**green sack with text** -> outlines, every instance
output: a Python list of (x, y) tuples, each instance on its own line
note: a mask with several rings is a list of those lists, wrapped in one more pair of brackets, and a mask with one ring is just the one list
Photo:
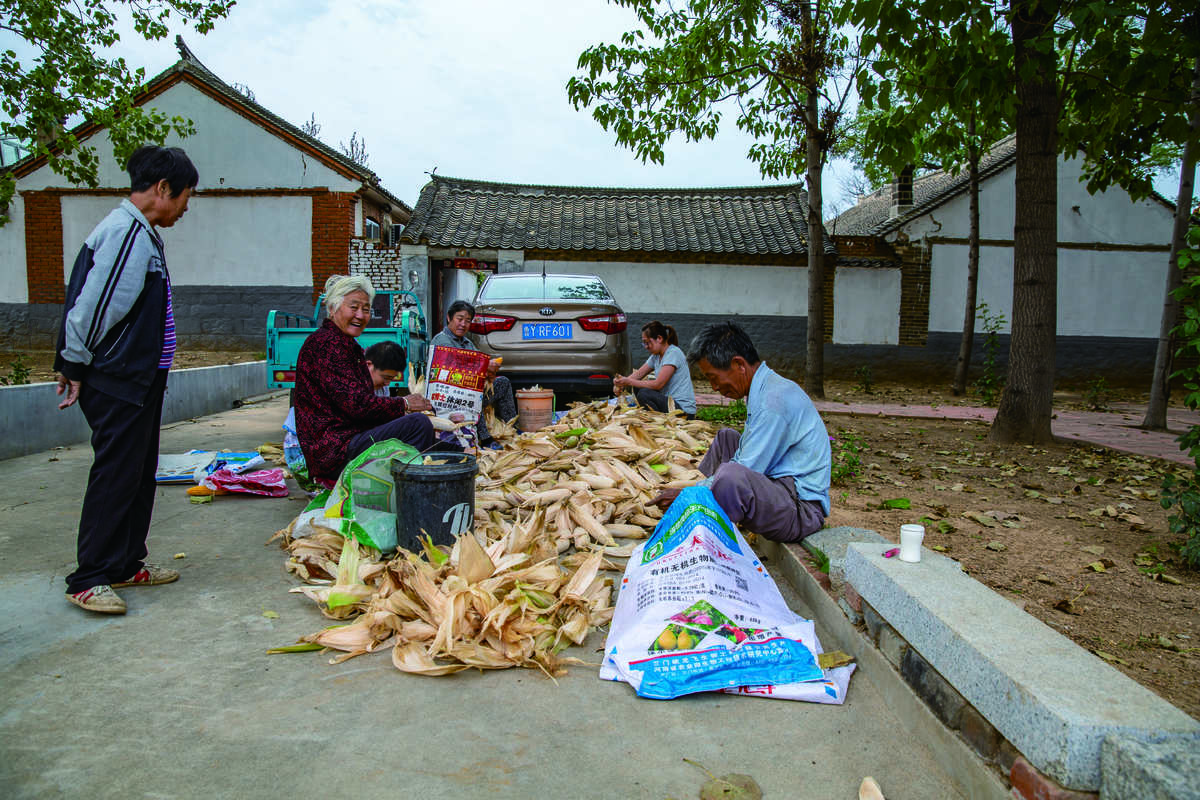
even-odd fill
[[(393, 461), (404, 461), (419, 455), (417, 449), (396, 439), (388, 439), (372, 445), (348, 463), (331, 489), (313, 499), (305, 513), (313, 512), (309, 520), (313, 526), (328, 529), (385, 553), (393, 552), (397, 546), (395, 490), (391, 469)], [(316, 505), (323, 497), (327, 498), (321, 506)]]

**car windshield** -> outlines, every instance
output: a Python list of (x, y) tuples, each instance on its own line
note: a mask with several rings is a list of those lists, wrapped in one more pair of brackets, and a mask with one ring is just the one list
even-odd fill
[(477, 301), (490, 303), (499, 301), (529, 299), (556, 300), (583, 300), (612, 302), (613, 299), (602, 282), (597, 278), (589, 276), (549, 275), (529, 274), (488, 280)]

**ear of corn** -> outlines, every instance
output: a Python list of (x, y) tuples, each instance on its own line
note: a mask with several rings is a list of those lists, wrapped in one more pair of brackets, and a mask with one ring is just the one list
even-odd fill
[(700, 476), (695, 467), (714, 431), (706, 422), (685, 420), (681, 414), (660, 415), (637, 408), (600, 402), (572, 407), (562, 421), (538, 432), (522, 434), (498, 419), (488, 428), (505, 449), (479, 453), (474, 533), (460, 535), (452, 548), (439, 547), (423, 536), (418, 554), (402, 550), (390, 559), (332, 532), (320, 530), (302, 539), (291, 539), (294, 525), (278, 533), (290, 553), (288, 569), (307, 583), (293, 590), (316, 602), (324, 615), (352, 622), (319, 631), (280, 651), (319, 648), (337, 651), (334, 662), (390, 648), (393, 665), (401, 671), (430, 676), (448, 675), (465, 669), (536, 668), (551, 676), (562, 675), (568, 663), (583, 663), (559, 655), (568, 645), (582, 643), (591, 629), (611, 621), (613, 581), (602, 572), (622, 568), (608, 558), (623, 558), (652, 531), (663, 511), (648, 503), (662, 487), (693, 482)]

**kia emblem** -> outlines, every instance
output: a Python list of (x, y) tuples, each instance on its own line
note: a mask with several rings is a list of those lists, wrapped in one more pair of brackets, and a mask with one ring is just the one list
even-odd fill
[(539, 309), (539, 313), (544, 316), (553, 316), (555, 313), (555, 309), (551, 307), (547, 306)]

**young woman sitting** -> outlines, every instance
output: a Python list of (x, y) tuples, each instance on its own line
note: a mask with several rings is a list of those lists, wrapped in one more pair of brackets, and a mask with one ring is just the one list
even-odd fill
[(668, 399), (673, 399), (676, 408), (692, 419), (696, 412), (696, 401), (686, 356), (678, 345), (677, 335), (673, 328), (656, 320), (648, 323), (642, 329), (641, 339), (643, 347), (651, 354), (646, 362), (629, 376), (617, 375), (614, 379), (614, 389), (632, 388), (639, 405), (661, 412), (669, 411)]

